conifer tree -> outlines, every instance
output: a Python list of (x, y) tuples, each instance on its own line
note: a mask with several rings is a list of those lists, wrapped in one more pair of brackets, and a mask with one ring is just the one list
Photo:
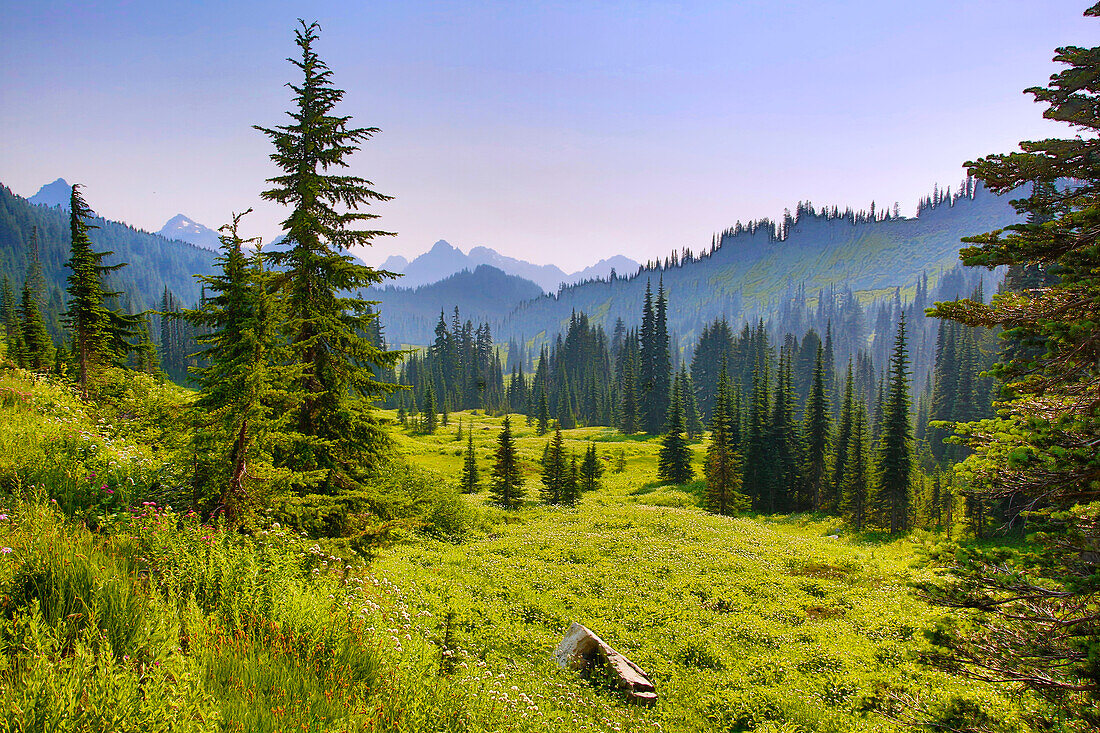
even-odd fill
[(628, 435), (638, 432), (639, 428), (638, 401), (638, 396), (635, 378), (635, 365), (633, 355), (630, 351), (624, 350), (623, 356), (624, 360), (619, 412), (619, 428), (622, 433)]
[(794, 415), (794, 396), (791, 377), (791, 350), (785, 347), (780, 352), (770, 423), (767, 434), (769, 459), (771, 463), (768, 491), (769, 502), (767, 510), (771, 512), (806, 509), (804, 501), (800, 501), (803, 484), (801, 471), (802, 459), (801, 438)]
[(271, 159), (283, 173), (268, 180), (273, 185), (260, 196), (291, 208), (284, 222), (286, 248), (268, 256), (279, 272), (276, 283), (286, 303), (286, 329), (301, 376), (296, 385), (300, 397), (295, 416), (299, 433), (319, 440), (302, 442), (284, 461), (295, 470), (325, 472), (321, 483), (311, 489), (323, 494), (357, 488), (386, 452), (388, 441), (371, 412), (371, 401), (392, 392), (397, 386), (377, 380), (375, 372), (394, 365), (400, 354), (375, 347), (366, 335), (377, 314), (368, 311), (368, 301), (347, 294), (383, 281), (390, 274), (358, 263), (347, 250), (391, 233), (364, 227), (378, 215), (358, 210), (364, 205), (389, 200), (361, 177), (335, 172), (348, 166), (347, 158), (379, 130), (349, 126), (350, 118), (333, 114), (345, 91), (332, 86), (331, 71), (314, 50), (319, 25), (302, 22), (295, 33), (301, 59), (289, 59), (302, 75), (302, 82), (289, 85), (296, 96), (288, 124), (271, 128), (256, 126), (276, 147)]
[(702, 435), (703, 429), (693, 383), (686, 370), (686, 364), (682, 364), (678, 377), (680, 394), (684, 406), (685, 424), (685, 431), (689, 439), (697, 438)]
[(658, 477), (663, 481), (681, 484), (691, 481), (694, 474), (690, 463), (691, 453), (684, 436), (682, 403), (678, 386), (673, 384), (673, 392), (671, 396), (667, 421), (667, 433), (662, 439), (658, 457)]
[(736, 444), (732, 436), (730, 415), (731, 407), (729, 386), (725, 359), (723, 359), (710, 425), (710, 442), (707, 449), (704, 472), (707, 486), (706, 501), (708, 510), (724, 515), (732, 513), (737, 505), (737, 499), (742, 480), (738, 456), (736, 452)]
[(424, 398), (422, 410), (424, 417), (421, 429), (425, 434), (435, 434), (437, 427), (437, 407), (434, 390), (430, 382), (427, 386)]
[(521, 504), (524, 496), (522, 475), (519, 466), (515, 443), (510, 426), (510, 416), (505, 416), (503, 426), (498, 438), (498, 446), (494, 454), (494, 463), (491, 475), (490, 496), (493, 501), (506, 509), (517, 509)]
[(580, 482), (577, 457), (575, 451), (572, 451), (570, 461), (566, 474), (559, 503), (565, 506), (575, 506), (579, 498), (580, 486)]
[(105, 289), (102, 279), (106, 273), (122, 268), (126, 264), (104, 265), (103, 260), (113, 252), (94, 252), (88, 232), (96, 227), (88, 222), (94, 215), (83, 198), (78, 184), (72, 187), (70, 199), (70, 225), (71, 243), (70, 258), (67, 264), (71, 272), (68, 278), (68, 310), (62, 315), (73, 335), (73, 349), (78, 367), (78, 377), (81, 390), (86, 396), (89, 377), (96, 369), (122, 358), (129, 349), (129, 339), (137, 326), (137, 318), (108, 308), (105, 304), (106, 299), (120, 294)]
[(848, 367), (840, 413), (836, 440), (833, 458), (833, 468), (830, 480), (830, 486), (834, 503), (834, 508), (839, 508), (843, 495), (843, 485), (850, 447), (854, 416), (854, 389), (852, 361), (849, 357)]
[(137, 370), (150, 375), (160, 372), (160, 361), (157, 349), (152, 339), (149, 322), (145, 315), (141, 315), (138, 330), (138, 340), (134, 347), (134, 352)]
[(540, 436), (544, 435), (549, 431), (550, 417), (549, 406), (545, 386), (539, 388), (538, 401), (537, 434)]
[(771, 500), (770, 490), (771, 476), (774, 469), (768, 432), (769, 397), (768, 390), (768, 371), (766, 362), (760, 361), (756, 366), (753, 373), (753, 384), (752, 401), (748, 407), (748, 418), (743, 437), (745, 464), (743, 482), (746, 492), (753, 502), (753, 507), (759, 511), (774, 511), (774, 504)]
[(814, 369), (805, 411), (804, 426), (805, 448), (806, 448), (804, 474), (814, 511), (828, 511), (835, 503), (829, 482), (827, 460), (830, 447), (832, 427), (829, 417), (830, 411), (825, 385), (824, 350), (819, 343), (816, 353)]
[[(462, 492), (470, 494), (477, 493), (479, 489), (479, 478), (475, 452), (473, 442), (473, 432), (472, 428), (467, 433), (467, 446), (465, 451), (463, 468), (461, 480)], [(461, 431), (461, 422), (459, 426)]]
[(599, 480), (602, 476), (604, 471), (597, 454), (595, 443), (590, 441), (580, 468), (580, 489), (584, 491), (592, 491), (599, 488)]
[(544, 503), (551, 504), (561, 503), (567, 479), (568, 468), (564, 451), (563, 438), (560, 425), (555, 428), (554, 436), (548, 443), (544, 453), (541, 478), (542, 486), (540, 490), (540, 496)]
[(195, 404), (196, 428), (192, 440), (195, 451), (194, 490), (203, 513), (218, 513), (234, 524), (244, 521), (264, 503), (258, 492), (270, 492), (273, 484), (290, 480), (288, 472), (273, 469), (271, 454), (273, 447), (289, 445), (293, 440), (286, 434), (289, 408), (294, 405), (285, 388), (297, 375), (297, 367), (287, 365), (284, 343), (278, 336), (277, 327), (281, 314), (267, 287), (269, 278), (263, 267), (262, 255), (258, 252), (250, 263), (242, 248), (248, 242), (237, 234), (242, 214), (234, 215), (232, 224), (222, 227), (220, 273), (202, 278), (207, 296), (199, 309), (184, 312), (187, 321), (207, 330), (199, 340), (204, 366), (191, 369), (200, 392)]
[[(1095, 164), (1100, 155), (1100, 97), (1095, 80), (1100, 76), (1100, 49), (1069, 46), (1057, 49), (1055, 61), (1067, 67), (1051, 77), (1048, 86), (1025, 90), (1047, 106), (1043, 116), (1076, 129), (1064, 137), (1022, 142), (1020, 152), (992, 155), (967, 164), (969, 172), (999, 195), (1039, 181), (1040, 191), (1014, 202), (1026, 221), (968, 239), (960, 257), (965, 264), (989, 267), (1008, 265), (1013, 275), (1035, 274), (1031, 289), (1004, 291), (987, 304), (973, 300), (937, 304), (934, 314), (971, 326), (1003, 327), (1005, 338), (1022, 343), (1006, 351), (994, 371), (1004, 384), (999, 417), (960, 427), (974, 453), (963, 462), (970, 489), (992, 500), (1018, 497), (1028, 506), (1032, 545), (1017, 551), (1002, 547), (986, 553), (976, 547), (949, 559), (952, 578), (930, 594), (949, 607), (981, 610), (938, 635), (944, 665), (979, 677), (1013, 681), (1041, 692), (1082, 730), (1100, 728), (1100, 629), (1097, 590), (1100, 585), (1100, 567), (1095, 560), (1100, 519), (1100, 416), (1096, 402), (1100, 371), (1100, 343), (1097, 338), (1100, 234), (1100, 175)], [(1100, 17), (1100, 3), (1085, 11), (1085, 16)]]
[(909, 519), (910, 492), (909, 487), (912, 469), (912, 428), (910, 414), (909, 377), (904, 312), (899, 320), (894, 346), (889, 362), (889, 379), (884, 400), (882, 424), (876, 464), (876, 483), (874, 497), (877, 514), (892, 534), (908, 529)]
[(25, 281), (22, 293), (20, 319), (20, 337), (17, 342), (21, 348), (22, 363), (25, 368), (40, 372), (49, 371), (54, 365), (55, 349), (39, 310), (39, 300), (32, 290), (32, 280), (29, 275)]
[(841, 487), (840, 504), (843, 514), (857, 532), (863, 530), (866, 524), (869, 501), (870, 464), (869, 451), (870, 434), (866, 409), (862, 402), (858, 402), (854, 408)]
[(0, 308), (5, 330), (5, 337), (6, 355), (9, 361), (17, 365), (21, 363), (22, 356), (21, 341), (21, 330), (15, 296), (11, 284), (6, 275), (4, 275), (0, 289)]

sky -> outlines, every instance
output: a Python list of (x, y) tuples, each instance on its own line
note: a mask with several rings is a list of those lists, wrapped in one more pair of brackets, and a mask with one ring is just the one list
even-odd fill
[(241, 233), (273, 238), (288, 212), (258, 197), (274, 170), (269, 140), (251, 127), (281, 125), (290, 106), (296, 18), (321, 23), (316, 50), (346, 94), (336, 111), (382, 130), (349, 160), (351, 171), (394, 200), (372, 206), (382, 228), (397, 233), (356, 254), (372, 265), (395, 253), (411, 259), (443, 238), (465, 251), (482, 244), (504, 254), (573, 271), (618, 253), (642, 262), (688, 246), (697, 250), (734, 222), (781, 215), (800, 201), (857, 208), (899, 205), (908, 216), (934, 185), (957, 187), (968, 159), (1015, 149), (1020, 140), (1067, 135), (1069, 128), (1041, 119), (1042, 108), (1021, 92), (1062, 69), (1051, 60), (1058, 45), (1098, 45), (1100, 21), (1081, 17), (1088, 3), (1077, 0), (887, 0), (671, 2), (449, 2), (330, 0), (323, 2), (68, 2), (0, 0), (6, 30), (0, 49), (0, 182), (24, 197), (59, 177), (84, 184), (87, 201), (102, 216), (154, 232), (178, 212), (214, 229), (251, 206)]

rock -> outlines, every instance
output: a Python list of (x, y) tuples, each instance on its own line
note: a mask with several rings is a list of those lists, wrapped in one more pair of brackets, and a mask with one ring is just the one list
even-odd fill
[(610, 678), (612, 685), (623, 691), (632, 703), (649, 707), (656, 703), (657, 696), (653, 685), (644, 671), (629, 659), (614, 649), (583, 625), (573, 622), (555, 651), (555, 657), (561, 667), (590, 675), (598, 670), (605, 672)]

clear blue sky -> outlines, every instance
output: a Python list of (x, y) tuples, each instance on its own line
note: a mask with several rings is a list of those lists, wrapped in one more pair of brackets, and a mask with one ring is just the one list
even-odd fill
[(412, 258), (441, 237), (464, 249), (483, 244), (513, 256), (574, 269), (619, 252), (641, 261), (684, 246), (697, 248), (734, 221), (781, 214), (800, 200), (857, 207), (900, 203), (907, 214), (934, 184), (957, 186), (965, 159), (1011, 149), (1022, 139), (1064, 134), (1021, 89), (1043, 83), (1060, 67), (1050, 61), (1056, 45), (1098, 45), (1100, 21), (1082, 18), (1087, 1), (1018, 0), (631, 2), (225, 2), (65, 2), (0, 0), (5, 29), (0, 52), (0, 181), (24, 196), (57, 177), (85, 184), (90, 205), (102, 214), (153, 231), (180, 211), (215, 229), (235, 211), (256, 208), (243, 229), (271, 239), (284, 212), (257, 199), (271, 170), (268, 141), (250, 126), (279, 124), (289, 104), (295, 18), (321, 22), (319, 52), (347, 93), (341, 111), (383, 131), (352, 159), (352, 169), (396, 200), (375, 207), (383, 226), (399, 234), (360, 254), (370, 263), (396, 252)]

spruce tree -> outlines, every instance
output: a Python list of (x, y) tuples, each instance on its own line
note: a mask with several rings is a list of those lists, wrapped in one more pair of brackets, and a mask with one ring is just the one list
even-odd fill
[(599, 479), (603, 476), (604, 469), (597, 454), (595, 443), (590, 441), (580, 468), (580, 489), (584, 491), (592, 491), (599, 488)]
[(21, 348), (22, 363), (25, 368), (40, 372), (50, 371), (54, 365), (55, 349), (39, 310), (39, 299), (32, 290), (32, 280), (29, 275), (23, 286), (20, 313), (20, 337), (17, 343)]
[(579, 498), (580, 486), (580, 482), (577, 457), (573, 450), (563, 485), (559, 503), (565, 506), (575, 506)]
[(768, 488), (768, 512), (802, 510), (807, 508), (804, 498), (802, 471), (802, 446), (794, 411), (795, 396), (793, 391), (791, 365), (792, 351), (785, 346), (780, 352), (770, 423), (767, 434), (771, 470)]
[[(969, 549), (965, 555), (947, 558), (952, 566), (950, 581), (929, 592), (949, 607), (982, 609), (939, 636), (944, 664), (979, 677), (1014, 680), (1047, 696), (1079, 730), (1100, 729), (1100, 653), (1097, 594), (1100, 576), (1096, 560), (1100, 505), (1100, 413), (1097, 409), (1097, 385), (1100, 381), (1100, 344), (1097, 339), (1097, 314), (1100, 310), (1100, 228), (1097, 224), (1100, 210), (1100, 142), (1095, 133), (1100, 127), (1100, 48), (1069, 46), (1057, 49), (1055, 61), (1066, 66), (1046, 86), (1026, 90), (1047, 106), (1043, 117), (1072, 126), (1064, 137), (1022, 142), (1020, 151), (989, 156), (967, 164), (968, 171), (998, 195), (1031, 185), (1033, 195), (1014, 202), (1026, 221), (971, 238), (960, 254), (964, 264), (991, 268), (1007, 265), (1014, 277), (1035, 276), (1027, 290), (1006, 289), (987, 304), (973, 300), (937, 304), (934, 314), (970, 326), (1003, 327), (1005, 339), (1021, 343), (1005, 351), (994, 372), (1003, 383), (999, 417), (958, 428), (974, 452), (963, 462), (970, 489), (993, 501), (1017, 497), (1029, 508), (1030, 544), (1023, 548)], [(1086, 10), (1085, 15), (1100, 18), (1100, 3)]]
[(2, 281), (2, 290), (0, 290), (0, 307), (2, 307), (2, 318), (4, 323), (6, 355), (9, 361), (17, 365), (21, 365), (22, 359), (22, 353), (21, 342), (22, 342), (20, 321), (14, 293), (10, 282), (5, 274)]
[(544, 453), (541, 478), (542, 486), (540, 490), (540, 496), (544, 503), (551, 504), (557, 504), (561, 502), (567, 479), (568, 468), (565, 456), (561, 429), (560, 425), (555, 428), (554, 436), (549, 442)]
[(854, 414), (853, 375), (851, 358), (849, 360), (843, 399), (841, 408), (833, 458), (833, 470), (830, 479), (830, 488), (834, 504), (832, 508), (837, 508), (842, 498), (845, 473), (847, 466), (852, 434)]
[(498, 446), (494, 454), (494, 463), (491, 475), (490, 488), (490, 496), (493, 501), (506, 509), (517, 509), (522, 503), (524, 494), (522, 477), (518, 461), (515, 441), (510, 428), (510, 417), (506, 416), (498, 440)]
[(82, 392), (87, 395), (89, 377), (99, 368), (110, 364), (125, 356), (129, 349), (129, 338), (137, 327), (137, 318), (106, 307), (105, 300), (120, 294), (104, 289), (103, 278), (105, 274), (123, 267), (125, 263), (104, 266), (103, 260), (113, 252), (94, 252), (88, 231), (97, 227), (89, 223), (94, 215), (83, 198), (79, 184), (72, 186), (70, 200), (70, 227), (71, 243), (70, 258), (67, 263), (71, 272), (67, 279), (68, 309), (62, 316), (72, 332), (73, 342), (72, 347), (77, 361), (79, 384)]
[(806, 403), (803, 432), (805, 441), (805, 452), (804, 475), (809, 491), (813, 510), (818, 512), (827, 511), (834, 505), (834, 496), (830, 490), (827, 460), (830, 447), (832, 428), (830, 418), (830, 408), (825, 386), (824, 351), (819, 342), (817, 347), (812, 379)]
[(875, 498), (876, 514), (893, 535), (909, 528), (909, 488), (912, 470), (912, 428), (910, 414), (909, 377), (904, 312), (899, 320), (894, 346), (889, 362), (889, 374), (883, 406), (881, 435), (877, 452)]
[(742, 481), (739, 458), (736, 451), (736, 444), (732, 437), (730, 414), (731, 409), (729, 384), (725, 359), (723, 359), (710, 424), (710, 442), (707, 449), (704, 469), (707, 489), (706, 500), (708, 510), (724, 515), (732, 513), (737, 506), (738, 491), (741, 487)]
[(678, 484), (686, 483), (692, 480), (694, 475), (690, 462), (691, 452), (685, 439), (684, 430), (682, 404), (678, 386), (674, 385), (670, 401), (667, 423), (667, 432), (662, 439), (658, 457), (657, 473), (660, 480)]
[(382, 351), (366, 336), (377, 314), (368, 311), (369, 302), (349, 294), (382, 282), (389, 274), (358, 263), (347, 250), (391, 233), (366, 227), (378, 215), (361, 211), (359, 207), (390, 199), (374, 190), (370, 181), (337, 172), (348, 165), (347, 158), (376, 133), (378, 128), (350, 127), (350, 117), (333, 114), (345, 91), (332, 86), (331, 71), (314, 50), (319, 25), (302, 23), (295, 33), (301, 59), (289, 59), (302, 75), (302, 82), (289, 85), (295, 96), (288, 124), (271, 128), (256, 126), (276, 147), (271, 159), (283, 173), (268, 180), (273, 185), (260, 196), (291, 209), (283, 224), (286, 248), (268, 256), (279, 272), (275, 282), (286, 304), (286, 331), (301, 375), (295, 387), (300, 396), (295, 416), (299, 433), (318, 440), (301, 442), (294, 453), (284, 457), (286, 464), (299, 471), (323, 471), (323, 480), (309, 490), (330, 493), (359, 487), (386, 452), (389, 442), (372, 413), (371, 401), (392, 392), (397, 386), (377, 380), (375, 372), (395, 365), (400, 352)]
[(206, 331), (199, 341), (204, 366), (192, 368), (192, 377), (200, 391), (195, 403), (196, 428), (192, 437), (195, 458), (193, 484), (197, 507), (204, 513), (224, 516), (232, 525), (245, 520), (266, 503), (264, 495), (291, 479), (290, 474), (272, 466), (272, 450), (290, 445), (297, 439), (287, 434), (292, 399), (285, 388), (297, 375), (297, 366), (286, 365), (288, 355), (277, 331), (281, 314), (268, 289), (269, 280), (259, 251), (250, 261), (242, 249), (246, 243), (259, 240), (243, 240), (237, 232), (242, 214), (234, 215), (232, 224), (222, 227), (220, 273), (202, 277), (206, 294), (201, 308), (184, 312), (184, 319)]
[(633, 352), (624, 349), (623, 373), (619, 407), (619, 428), (622, 433), (628, 435), (639, 432), (638, 395), (635, 374), (635, 361)]
[(429, 382), (426, 388), (422, 410), (424, 417), (422, 425), (422, 432), (429, 434), (435, 434), (437, 427), (437, 405), (435, 397), (435, 392), (430, 382)]
[(549, 405), (545, 387), (539, 388), (538, 401), (537, 434), (540, 436), (544, 435), (549, 431), (550, 417)]
[(840, 507), (845, 517), (852, 525), (857, 532), (862, 531), (866, 523), (869, 503), (870, 461), (869, 454), (870, 448), (869, 443), (870, 435), (866, 407), (859, 401), (854, 408), (850, 435), (842, 477)]
[[(473, 432), (472, 428), (467, 433), (467, 446), (465, 451), (463, 468), (461, 480), (462, 492), (470, 494), (477, 493), (479, 489), (479, 478), (475, 452), (473, 442)], [(461, 422), (459, 426), (461, 431)]]
[(682, 364), (678, 377), (680, 393), (684, 408), (685, 420), (685, 431), (689, 439), (697, 438), (702, 435), (703, 429), (696, 398), (694, 385), (686, 369), (686, 364)]

